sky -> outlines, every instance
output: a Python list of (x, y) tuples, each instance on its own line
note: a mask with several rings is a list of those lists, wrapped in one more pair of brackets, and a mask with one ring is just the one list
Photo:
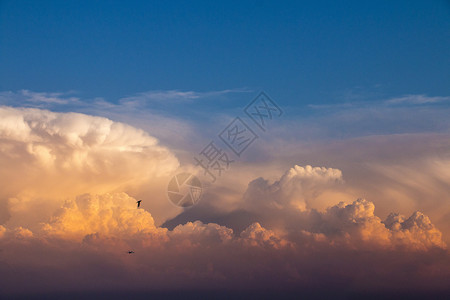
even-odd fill
[[(231, 295), (305, 297), (376, 295), (424, 296), (449, 294), (450, 262), (450, 63), (450, 3), (446, 1), (189, 1), (0, 1), (0, 255), (0, 296), (61, 298), (66, 297), (119, 298), (131, 292), (136, 297), (158, 296), (162, 298)], [(201, 183), (201, 197), (193, 206), (181, 207), (171, 202), (168, 183), (183, 172), (196, 177)], [(223, 169), (203, 169), (198, 159), (205, 161), (215, 148)], [(233, 140), (232, 129), (246, 132)]]

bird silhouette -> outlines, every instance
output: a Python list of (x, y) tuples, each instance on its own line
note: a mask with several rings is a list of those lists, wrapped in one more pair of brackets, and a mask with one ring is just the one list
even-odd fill
[(126, 253), (130, 254), (134, 254), (135, 252), (131, 250)]
[(137, 208), (139, 208), (142, 200), (139, 200), (135, 203), (137, 203)]

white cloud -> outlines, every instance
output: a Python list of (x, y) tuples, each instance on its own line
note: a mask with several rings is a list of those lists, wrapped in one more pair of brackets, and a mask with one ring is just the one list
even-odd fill
[(444, 97), (440, 96), (432, 97), (426, 95), (420, 94), (418, 95), (407, 95), (400, 97), (393, 98), (385, 101), (386, 104), (392, 104), (390, 105), (397, 104), (428, 104), (444, 102), (450, 101), (450, 97)]
[(168, 149), (158, 144), (158, 140), (143, 131), (122, 123), (114, 122), (108, 119), (76, 113), (57, 113), (36, 109), (20, 109), (8, 107), (0, 107), (0, 161), (2, 165), (0, 172), (0, 178), (4, 185), (0, 193), (1, 201), (8, 201), (8, 209), (11, 215), (9, 222), (15, 226), (30, 226), (46, 218), (64, 201), (64, 197), (70, 197), (85, 193), (100, 193), (126, 191), (146, 197), (144, 203), (162, 214), (158, 217), (166, 216), (176, 213), (165, 198), (165, 185), (168, 178), (178, 166), (178, 160)]
[[(0, 225), (0, 265), (5, 262), (8, 267), (0, 269), (0, 275), (11, 287), (24, 274), (38, 274), (35, 283), (52, 288), (58, 279), (76, 283), (84, 288), (97, 278), (106, 278), (102, 286), (161, 287), (169, 283), (179, 287), (196, 287), (207, 282), (232, 286), (248, 286), (288, 284), (305, 286), (331, 276), (330, 270), (339, 270), (339, 274), (358, 285), (361, 275), (392, 274), (384, 278), (394, 279), (388, 286), (396, 288), (395, 279), (413, 277), (412, 282), (429, 286), (421, 276), (429, 273), (436, 286), (444, 286), (438, 279), (450, 273), (449, 268), (441, 267), (448, 257), (441, 233), (422, 212), (415, 212), (408, 218), (395, 214), (389, 215), (384, 222), (375, 212), (376, 199), (353, 201), (356, 187), (347, 188), (340, 169), (308, 166), (294, 166), (274, 181), (258, 178), (250, 183), (244, 197), (244, 204), (234, 198), (233, 208), (225, 207), (223, 211), (232, 212), (234, 208), (248, 210), (256, 215), (257, 220), (241, 232), (235, 232), (228, 226), (192, 221), (169, 230), (159, 227), (154, 220), (176, 214), (164, 194), (169, 175), (179, 164), (170, 150), (159, 145), (157, 140), (141, 130), (103, 118), (73, 113), (56, 113), (35, 109), (21, 109), (2, 107), (0, 111), (0, 164), (0, 178), (4, 184), (0, 201), (6, 202), (11, 217), (6, 224)], [(444, 188), (448, 173), (439, 159), (432, 164), (438, 173), (429, 185), (427, 172), (402, 181), (407, 188), (414, 189), (414, 182), (424, 182), (424, 190), (435, 187), (438, 181)], [(371, 144), (362, 147), (359, 140), (354, 152), (335, 149), (326, 155), (315, 150), (316, 155), (332, 160), (333, 155), (349, 155), (352, 162), (362, 158), (361, 148), (366, 158), (377, 157)], [(385, 165), (378, 171), (393, 180), (400, 177), (408, 170)], [(408, 275), (401, 270), (423, 259), (425, 263)], [(137, 209), (135, 201), (145, 194), (144, 209)], [(324, 209), (317, 212), (315, 202), (323, 199)], [(386, 258), (396, 258), (395, 266), (385, 264)], [(129, 275), (125, 281), (114, 276), (125, 274)], [(363, 182), (378, 179), (359, 177)], [(127, 255), (128, 250), (135, 250), (135, 255)], [(364, 164), (365, 168), (375, 168), (370, 164)], [(244, 176), (236, 176), (241, 181)]]
[(121, 104), (132, 106), (141, 106), (148, 102), (189, 102), (198, 99), (208, 98), (233, 93), (249, 92), (249, 90), (243, 89), (229, 89), (225, 90), (204, 92), (189, 91), (169, 90), (161, 90), (149, 91), (141, 93), (131, 96), (120, 99)]
[(270, 183), (262, 178), (258, 178), (250, 183), (245, 195), (244, 199), (249, 209), (261, 212), (263, 210), (268, 209), (283, 210), (281, 209), (298, 210), (305, 210), (308, 206), (308, 201), (318, 197), (326, 189), (342, 182), (342, 172), (338, 169), (319, 167), (312, 167), (308, 165), (304, 167), (296, 165), (285, 173), (277, 182)]
[[(424, 214), (416, 212), (408, 220), (397, 220), (398, 226), (393, 226), (392, 215), (383, 223), (381, 219), (375, 215), (375, 204), (362, 198), (347, 204), (343, 202), (330, 206), (322, 212), (312, 209), (307, 205), (308, 201), (312, 202), (324, 195), (330, 198), (327, 203), (337, 202), (338, 198), (342, 197), (342, 191), (338, 183), (342, 183), (342, 172), (337, 169), (306, 166), (307, 167), (296, 166), (285, 173), (280, 179), (271, 184), (263, 178), (258, 178), (250, 183), (244, 197), (246, 211), (256, 212), (261, 222), (271, 227), (280, 229), (290, 236), (299, 236), (300, 232), (308, 234), (319, 234), (329, 242), (357, 248), (366, 245), (374, 245), (385, 248), (403, 247), (424, 250), (434, 247), (445, 248), (446, 246), (442, 239), (442, 235)], [(350, 194), (346, 194), (349, 199)]]
[(26, 90), (21, 90), (17, 92), (6, 91), (0, 92), (0, 104), (5, 105), (15, 105), (19, 104), (23, 106), (45, 107), (49, 105), (61, 105), (74, 104), (81, 103), (81, 99), (77, 97), (69, 96), (72, 94), (71, 92), (67, 93), (55, 92), (51, 93), (47, 92), (37, 92)]

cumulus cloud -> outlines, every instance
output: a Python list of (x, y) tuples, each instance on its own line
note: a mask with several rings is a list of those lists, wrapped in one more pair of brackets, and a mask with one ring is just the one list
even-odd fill
[(346, 247), (378, 246), (384, 248), (405, 247), (411, 249), (445, 248), (446, 246), (442, 239), (442, 235), (422, 212), (415, 212), (408, 220), (399, 215), (392, 214), (383, 222), (381, 218), (375, 215), (375, 206), (373, 202), (363, 199), (348, 201), (351, 195), (347, 194), (348, 200), (328, 207), (323, 212), (309, 207), (308, 202), (314, 201), (322, 195), (333, 198), (329, 202), (337, 201), (333, 195), (333, 189), (337, 189), (337, 194), (341, 194), (339, 187), (343, 181), (342, 172), (338, 169), (319, 167), (308, 167), (295, 166), (282, 175), (280, 179), (272, 183), (262, 178), (258, 178), (250, 183), (244, 195), (244, 206), (246, 210), (257, 213), (260, 221), (270, 227), (276, 228), (295, 239), (302, 239), (311, 236), (332, 244), (339, 244)]
[[(309, 211), (314, 217), (314, 231), (298, 228), (295, 232), (285, 233), (263, 227), (258, 223), (254, 223), (240, 233), (235, 233), (230, 228), (212, 223), (207, 224), (197, 221), (179, 225), (172, 230), (156, 227), (149, 212), (134, 207), (135, 200), (122, 192), (102, 195), (83, 195), (65, 203), (39, 231), (33, 232), (24, 228), (7, 229), (1, 226), (0, 248), (5, 249), (1, 255), (0, 263), (6, 263), (6, 267), (0, 269), (0, 273), (12, 287), (15, 281), (31, 270), (36, 274), (43, 274), (29, 283), (21, 283), (25, 290), (44, 291), (56, 284), (62, 284), (69, 289), (89, 289), (93, 287), (105, 288), (113, 284), (117, 289), (202, 288), (206, 286), (223, 288), (228, 287), (253, 289), (263, 285), (267, 288), (310, 288), (314, 281), (321, 280), (324, 285), (332, 287), (342, 276), (348, 280), (374, 288), (378, 287), (380, 282), (390, 288), (409, 288), (400, 285), (405, 278), (425, 288), (430, 286), (431, 279), (438, 288), (446, 285), (439, 278), (450, 273), (443, 250), (443, 245), (436, 234), (436, 230), (426, 217), (418, 213), (406, 220), (393, 215), (384, 222), (374, 215), (374, 204), (365, 200), (358, 200), (346, 205), (342, 203), (331, 207), (325, 212)], [(425, 266), (405, 273), (403, 268), (412, 262)], [(361, 280), (361, 276), (370, 276), (375, 282)], [(386, 259), (396, 259), (387, 266)], [(132, 249), (134, 254), (127, 254)], [(443, 264), (439, 269), (436, 264)]]
[(53, 216), (50, 221), (43, 226), (43, 231), (48, 235), (56, 235), (63, 238), (72, 237), (81, 239), (90, 234), (100, 234), (105, 236), (119, 238), (148, 233), (156, 230), (155, 224), (151, 214), (142, 209), (136, 209), (136, 200), (123, 193), (115, 194), (93, 195), (87, 194), (79, 196), (74, 200), (68, 201)]
[(438, 247), (445, 248), (446, 246), (442, 239), (442, 233), (433, 225), (428, 217), (419, 211), (415, 211), (409, 218), (405, 218), (404, 216), (397, 213), (391, 213), (383, 223), (385, 224), (387, 228), (391, 231), (393, 244), (405, 245), (419, 249), (425, 249), (433, 247)]
[(436, 229), (427, 216), (420, 212), (415, 212), (412, 216), (407, 219), (397, 214), (390, 214), (384, 222), (374, 214), (375, 208), (374, 204), (364, 199), (359, 199), (350, 204), (339, 203), (339, 204), (329, 208), (326, 212), (319, 214), (320, 218), (318, 223), (315, 227), (316, 231), (324, 234), (334, 242), (343, 242), (356, 248), (365, 244), (372, 246), (376, 245), (385, 248), (393, 249), (397, 247), (402, 248), (407, 248), (413, 250), (425, 250), (433, 248), (446, 248), (446, 244), (442, 241), (442, 235), (440, 231)]
[[(306, 241), (315, 248), (315, 243), (332, 245), (347, 249), (363, 249), (374, 247), (381, 249), (403, 249), (415, 251), (424, 251), (435, 248), (445, 249), (446, 245), (442, 240), (442, 234), (431, 222), (427, 216), (420, 212), (415, 212), (409, 219), (397, 214), (391, 214), (383, 222), (375, 213), (375, 204), (364, 199), (359, 199), (347, 204), (343, 202), (331, 206), (322, 212), (303, 207), (299, 210), (297, 205), (292, 206), (292, 194), (296, 193), (299, 197), (308, 192), (306, 186), (318, 191), (321, 185), (326, 186), (331, 182), (342, 181), (342, 173), (336, 169), (305, 167), (296, 166), (289, 170), (277, 181), (271, 185), (262, 185), (264, 189), (255, 189), (254, 185), (260, 183), (261, 179), (251, 182), (245, 195), (247, 208), (260, 205), (256, 200), (264, 202), (274, 196), (278, 201), (276, 205), (271, 204), (259, 210), (259, 219), (270, 228), (266, 228), (256, 221), (241, 232), (234, 233), (230, 228), (212, 223), (205, 224), (199, 221), (190, 222), (176, 226), (172, 231), (156, 226), (150, 212), (136, 208), (136, 200), (125, 193), (111, 193), (100, 195), (85, 194), (66, 201), (37, 232), (37, 236), (50, 237), (95, 243), (106, 239), (141, 240), (140, 246), (172, 243), (175, 248), (200, 247), (207, 245), (225, 245), (231, 243), (239, 243), (244, 246), (253, 246), (279, 248), (295, 244), (299, 245)], [(27, 236), (28, 229), (15, 228), (17, 236)]]
[[(369, 285), (374, 289), (382, 284), (390, 288), (400, 287), (404, 278), (423, 286), (446, 286), (442, 279), (450, 274), (448, 254), (440, 232), (426, 215), (418, 211), (407, 218), (399, 214), (390, 214), (384, 221), (376, 215), (373, 201), (357, 199), (346, 189), (341, 169), (296, 165), (274, 181), (258, 178), (250, 182), (240, 202), (235, 199), (231, 213), (238, 210), (248, 212), (256, 219), (238, 232), (223, 224), (194, 220), (177, 225), (171, 230), (160, 227), (155, 220), (178, 212), (165, 198), (165, 188), (169, 177), (179, 164), (172, 152), (142, 130), (104, 118), (74, 113), (55, 113), (43, 110), (0, 107), (0, 161), (3, 167), (0, 171), (0, 179), (3, 183), (0, 201), (7, 209), (0, 226), (0, 277), (6, 278), (6, 285), (12, 288), (29, 274), (39, 274), (25, 286), (31, 291), (54, 287), (62, 284), (69, 288), (144, 288), (179, 287), (192, 288), (208, 286), (231, 287), (309, 287), (320, 281), (326, 286), (340, 285), (346, 282)], [(144, 207), (137, 209), (136, 200), (144, 194), (154, 197), (143, 202)], [(417, 269), (406, 272), (412, 261), (417, 264)], [(319, 198), (323, 200), (321, 210), (315, 205)], [(373, 276), (375, 281), (360, 280), (365, 276)], [(132, 255), (128, 254), (129, 249), (136, 252)]]
[(269, 208), (270, 209), (282, 209), (305, 210), (308, 206), (308, 201), (316, 197), (328, 187), (332, 186), (337, 183), (342, 182), (342, 172), (338, 169), (319, 167), (313, 167), (309, 165), (304, 167), (296, 165), (285, 173), (278, 181), (271, 183), (263, 178), (259, 178), (251, 182), (249, 185), (244, 198), (249, 207), (258, 210)]
[(255, 222), (243, 231), (241, 232), (240, 236), (244, 244), (247, 244), (252, 246), (267, 247), (279, 248), (287, 246), (290, 243), (281, 236), (277, 235), (274, 231), (266, 229), (257, 222)]
[[(44, 110), (0, 107), (0, 162), (3, 166), (0, 170), (0, 179), (4, 184), (0, 196), (0, 200), (9, 212), (0, 223), (8, 221), (16, 226), (29, 226), (48, 217), (64, 201), (64, 197), (70, 197), (85, 193), (104, 193), (112, 191), (133, 191), (138, 194), (140, 187), (146, 185), (146, 190), (159, 198), (145, 203), (153, 205), (156, 211), (162, 206), (161, 212), (167, 202), (162, 194), (164, 190), (159, 188), (178, 166), (178, 160), (168, 149), (158, 144), (157, 140), (143, 131), (122, 123), (114, 122), (108, 119), (76, 113), (56, 113)], [(155, 194), (157, 187), (159, 192)]]
[(217, 243), (223, 243), (228, 241), (232, 239), (233, 231), (227, 227), (212, 223), (204, 224), (199, 221), (194, 222), (189, 222), (183, 225), (180, 225), (174, 228), (170, 235), (172, 239), (182, 240), (182, 244), (188, 243), (191, 245), (195, 245), (199, 246), (206, 245), (212, 242)]

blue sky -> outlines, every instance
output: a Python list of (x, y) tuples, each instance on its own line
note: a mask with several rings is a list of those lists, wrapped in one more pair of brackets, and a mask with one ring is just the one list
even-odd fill
[[(405, 1), (80, 1), (0, 1), (0, 278), (5, 280), (0, 292), (39, 294), (78, 291), (142, 291), (168, 289), (185, 290), (208, 289), (279, 291), (332, 291), (352, 291), (351, 295), (363, 295), (362, 291), (376, 291), (378, 295), (394, 291), (419, 294), (448, 291), (450, 271), (450, 207), (450, 2), (441, 0)], [(189, 208), (181, 208), (168, 200), (168, 187), (174, 175), (186, 172), (197, 176), (203, 185), (201, 200)], [(244, 107), (263, 90), (284, 110), (260, 129), (244, 112)], [(176, 199), (192, 200), (199, 191), (188, 184), (182, 185)]]
[[(333, 104), (352, 101), (370, 101), (410, 95), (449, 96), (450, 4), (445, 1), (315, 1), (311, 2), (289, 1), (188, 1), (0, 1), (0, 91), (29, 90), (37, 92), (74, 92), (77, 97), (88, 99), (99, 97), (111, 102), (146, 91), (169, 90), (206, 92), (232, 89), (265, 90), (285, 106), (301, 109), (309, 104)], [(218, 100), (205, 110), (218, 110), (234, 106), (251, 98), (254, 94), (230, 93), (227, 101)]]

